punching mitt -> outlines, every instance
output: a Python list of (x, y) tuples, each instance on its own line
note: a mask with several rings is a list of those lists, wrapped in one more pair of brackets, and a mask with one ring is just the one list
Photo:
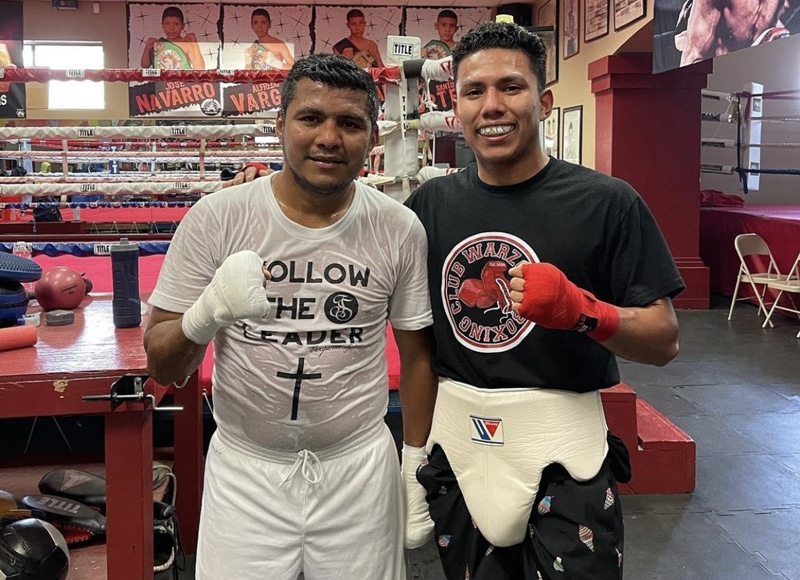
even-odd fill
[(60, 532), (49, 523), (37, 519), (29, 518), (9, 524), (0, 531), (0, 580), (65, 580), (69, 571), (69, 552), (64, 538)]
[[(96, 510), (105, 515), (106, 503), (106, 481), (103, 476), (76, 469), (61, 469), (46, 473), (38, 483), (39, 492), (44, 495), (70, 499)], [(168, 465), (155, 462), (153, 466), (153, 500), (174, 503), (174, 475)]]
[(24, 505), (41, 513), (43, 519), (53, 524), (63, 535), (68, 545), (87, 543), (97, 537), (106, 535), (106, 518), (100, 513), (77, 501), (56, 496), (44, 495), (30, 495), (21, 499)]

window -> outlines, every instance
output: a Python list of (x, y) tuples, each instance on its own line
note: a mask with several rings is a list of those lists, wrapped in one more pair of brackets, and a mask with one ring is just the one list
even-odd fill
[[(104, 69), (104, 54), (102, 45), (98, 43), (61, 43), (36, 41), (24, 43), (23, 63), (25, 67), (48, 67), (52, 69)], [(58, 110), (69, 109), (92, 110), (105, 108), (104, 82), (82, 81), (48, 81), (48, 108)]]

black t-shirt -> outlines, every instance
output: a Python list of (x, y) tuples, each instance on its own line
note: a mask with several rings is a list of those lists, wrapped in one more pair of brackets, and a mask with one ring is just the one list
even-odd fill
[(577, 332), (546, 329), (512, 313), (507, 300), (507, 271), (523, 260), (546, 262), (557, 266), (572, 282), (596, 295), (599, 299), (623, 307), (644, 306), (660, 298), (673, 297), (685, 288), (665, 241), (649, 209), (635, 190), (623, 181), (586, 168), (552, 158), (540, 172), (525, 182), (501, 188), (480, 182), (474, 162), (463, 171), (426, 182), (406, 202), (425, 225), (429, 242), (428, 264), (436, 343), (433, 365), (435, 373), (482, 388), (541, 387), (583, 392), (609, 387), (620, 381), (615, 356), (588, 336)]

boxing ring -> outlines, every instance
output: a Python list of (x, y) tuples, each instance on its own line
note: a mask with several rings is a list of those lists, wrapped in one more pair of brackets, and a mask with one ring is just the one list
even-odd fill
[[(770, 167), (764, 162), (770, 150), (800, 150), (800, 143), (792, 140), (767, 137), (777, 124), (784, 128), (783, 134), (791, 131), (791, 123), (800, 123), (800, 90), (766, 92), (761, 84), (749, 83), (740, 93), (725, 93), (713, 91), (703, 91), (704, 99), (715, 102), (710, 111), (702, 113), (702, 122), (721, 123), (735, 128), (732, 138), (702, 138), (702, 147), (731, 151), (731, 165), (701, 164), (701, 171), (707, 173), (720, 173), (735, 176), (745, 197), (724, 194), (714, 191), (705, 191), (700, 210), (700, 255), (710, 271), (710, 288), (712, 292), (729, 297), (733, 295), (739, 268), (739, 260), (734, 249), (734, 238), (741, 233), (757, 233), (767, 242), (782, 272), (788, 272), (800, 250), (800, 204), (764, 205), (751, 202), (749, 194), (763, 189), (762, 176), (782, 175), (794, 180), (800, 173), (800, 165), (787, 168)], [(742, 285), (740, 291), (743, 296), (753, 295), (749, 285)], [(800, 160), (799, 154), (793, 159)]]

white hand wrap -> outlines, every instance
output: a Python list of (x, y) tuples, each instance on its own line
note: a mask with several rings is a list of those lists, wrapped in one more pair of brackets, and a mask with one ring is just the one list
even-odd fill
[(269, 313), (270, 307), (266, 294), (266, 280), (262, 269), (263, 261), (255, 252), (247, 250), (233, 254), (227, 258), (217, 270), (212, 280), (195, 303), (182, 316), (182, 329), (185, 336), (194, 343), (202, 345), (210, 343), (219, 329), (236, 321), (251, 318), (263, 318)]
[(416, 471), (420, 464), (427, 462), (427, 454), (425, 448), (408, 446), (404, 442), (402, 452), (402, 475), (406, 509), (405, 530), (405, 548), (410, 549), (418, 548), (426, 544), (433, 536), (434, 524), (430, 517), (426, 496), (426, 491), (416, 478)]

